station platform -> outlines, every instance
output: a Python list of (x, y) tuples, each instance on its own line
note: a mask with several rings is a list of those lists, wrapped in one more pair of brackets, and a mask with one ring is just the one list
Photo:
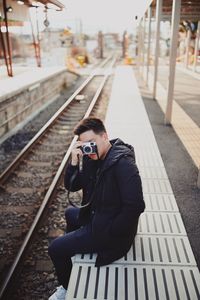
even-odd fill
[(133, 145), (136, 153), (136, 160), (141, 176), (146, 207), (145, 211), (140, 218), (138, 232), (133, 245), (126, 256), (105, 267), (95, 268), (94, 264), (96, 255), (76, 255), (68, 289), (67, 300), (78, 299), (86, 299), (131, 300), (138, 299), (142, 300), (169, 299), (193, 300), (200, 299), (200, 275), (176, 201), (150, 123), (140, 94), (132, 68), (128, 66), (119, 66), (116, 70), (105, 123), (110, 139), (118, 137), (128, 143)]
[(41, 67), (43, 68), (35, 67), (31, 67), (13, 66), (14, 71), (14, 75), (13, 77), (9, 77), (6, 75), (6, 71), (5, 67), (1, 67), (0, 72), (0, 102), (4, 101), (4, 100), (9, 98), (30, 87), (43, 80), (45, 80), (53, 76), (55, 76), (61, 72), (66, 70), (66, 68), (60, 66), (58, 67)]
[(13, 65), (14, 77), (7, 77), (5, 67), (0, 67), (0, 142), (4, 142), (3, 141), (22, 127), (45, 107), (59, 97), (63, 89), (72, 85), (78, 77), (76, 73), (69, 71), (66, 67), (62, 66), (54, 67), (55, 66), (47, 67), (25, 67), (17, 65)]

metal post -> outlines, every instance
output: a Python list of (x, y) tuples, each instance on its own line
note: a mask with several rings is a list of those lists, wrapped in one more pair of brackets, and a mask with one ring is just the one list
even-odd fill
[(170, 56), (169, 63), (170, 61), (169, 70), (169, 80), (167, 94), (167, 103), (165, 117), (165, 123), (166, 125), (171, 123), (172, 106), (173, 102), (174, 86), (175, 75), (176, 59), (177, 53), (178, 33), (180, 19), (181, 1), (182, 0), (173, 0), (172, 17), (171, 39)]
[(160, 26), (162, 11), (162, 4), (163, 0), (157, 0), (156, 11), (156, 33), (155, 50), (155, 55), (154, 59), (155, 61), (154, 65), (155, 67), (154, 71), (153, 88), (153, 97), (155, 100), (156, 96), (156, 87), (157, 83), (158, 67), (159, 48), (160, 30)]
[(198, 176), (197, 182), (197, 186), (200, 190), (200, 167), (199, 165)]
[(79, 34), (80, 46), (83, 47), (84, 47), (83, 31), (83, 26), (82, 21), (83, 20), (79, 19), (79, 26), (80, 30), (79, 28)]
[(146, 80), (146, 84), (148, 85), (149, 70), (150, 60), (151, 40), (151, 12), (152, 14), (151, 10), (151, 6), (149, 6), (148, 11), (148, 38), (147, 53), (147, 65)]
[(186, 45), (185, 60), (185, 67), (188, 68), (189, 58), (190, 43), (191, 37), (191, 32), (189, 28), (187, 32)]
[(38, 63), (38, 67), (41, 67), (41, 58), (40, 43), (39, 29), (38, 18), (38, 8), (36, 5), (36, 20), (37, 36), (37, 54), (38, 60), (37, 58)]
[(124, 31), (122, 41), (122, 58), (126, 58), (127, 50), (126, 48), (127, 44), (127, 31)]
[(143, 68), (144, 70), (143, 66), (144, 67), (143, 63), (144, 43), (144, 39), (143, 35), (144, 37), (144, 32), (143, 28), (142, 23), (145, 24), (143, 23), (143, 19), (142, 17), (140, 24), (140, 61), (141, 73), (143, 77)]
[(144, 73), (145, 59), (145, 12), (143, 18), (143, 23), (142, 38), (142, 74), (144, 77)]
[(7, 4), (6, 0), (3, 0), (3, 4), (4, 18), (6, 30), (6, 40), (7, 46), (8, 56), (7, 58), (7, 53), (5, 58), (7, 67), (8, 74), (11, 78), (13, 76), (12, 63), (12, 55), (10, 39), (9, 34), (8, 27), (7, 10)]
[(104, 56), (103, 49), (103, 35), (102, 31), (99, 31), (98, 34), (98, 44), (99, 54), (99, 58), (103, 59), (103, 54)]
[(1, 28), (2, 27), (0, 23), (0, 40), (2, 47), (3, 54), (7, 70), (8, 77), (9, 75), (9, 65), (7, 56), (6, 47), (4, 40), (3, 34)]
[(41, 67), (41, 64), (40, 55), (37, 43), (34, 32), (33, 23), (30, 15), (30, 11), (29, 13), (29, 17), (31, 28), (33, 41), (34, 51), (35, 49), (35, 54), (36, 62), (38, 67)]
[(143, 71), (143, 18), (141, 18), (139, 26), (139, 64), (141, 75)]
[(142, 20), (141, 19), (138, 27), (138, 69), (140, 74), (141, 60), (141, 44), (142, 46), (141, 37), (141, 24)]
[(194, 58), (193, 67), (193, 71), (196, 72), (197, 59), (199, 48), (200, 32), (200, 21), (198, 21), (197, 33), (196, 36), (195, 45)]

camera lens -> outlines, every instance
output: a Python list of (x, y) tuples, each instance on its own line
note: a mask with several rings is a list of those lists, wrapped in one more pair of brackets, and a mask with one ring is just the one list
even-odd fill
[(85, 146), (83, 149), (84, 153), (88, 153), (86, 154), (91, 153), (92, 149), (90, 146)]

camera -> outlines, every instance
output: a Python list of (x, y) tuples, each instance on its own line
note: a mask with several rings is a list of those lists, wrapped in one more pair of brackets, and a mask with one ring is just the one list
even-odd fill
[(82, 143), (84, 144), (80, 147), (83, 153), (83, 154), (87, 155), (92, 154), (96, 154), (97, 152), (97, 146), (95, 142), (84, 142), (86, 143)]

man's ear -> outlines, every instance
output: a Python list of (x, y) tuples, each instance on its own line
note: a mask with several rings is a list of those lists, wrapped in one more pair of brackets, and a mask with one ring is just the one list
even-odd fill
[(108, 140), (108, 136), (107, 132), (104, 132), (103, 134), (104, 140)]

